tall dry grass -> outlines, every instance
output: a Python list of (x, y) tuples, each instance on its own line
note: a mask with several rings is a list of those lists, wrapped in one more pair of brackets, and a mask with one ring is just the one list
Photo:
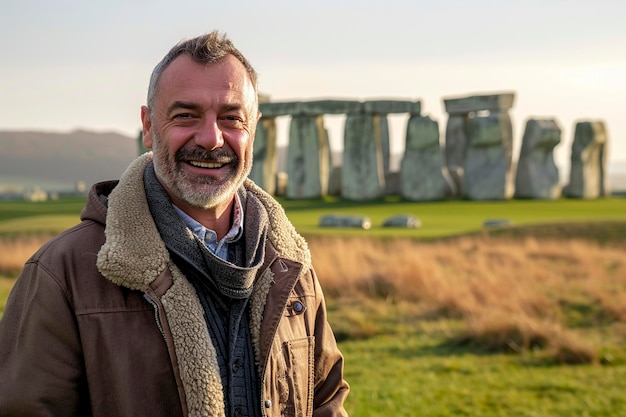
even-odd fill
[[(624, 247), (610, 247), (583, 240), (542, 240), (535, 238), (508, 239), (504, 238), (472, 237), (436, 242), (319, 237), (308, 240), (315, 267), (328, 298), (346, 307), (344, 312), (356, 326), (350, 330), (352, 336), (359, 337), (375, 334), (379, 329), (362, 311), (370, 315), (380, 314), (387, 305), (411, 305), (410, 317), (404, 321), (446, 319), (461, 320), (464, 327), (450, 339), (451, 343), (474, 347), (486, 351), (522, 351), (540, 349), (549, 351), (555, 361), (566, 363), (592, 362), (599, 359), (597, 348), (599, 341), (583, 339), (576, 330), (612, 325), (620, 331), (610, 334), (619, 343), (626, 343), (626, 251)], [(50, 236), (0, 237), (0, 275), (15, 277), (26, 261)]]
[[(408, 302), (419, 306), (419, 319), (442, 317), (462, 320), (465, 328), (454, 337), (454, 342), (490, 351), (523, 351), (531, 349), (545, 349), (550, 351), (555, 361), (569, 363), (589, 362), (597, 359), (593, 341), (583, 339), (574, 330), (615, 323), (626, 323), (626, 252), (624, 248), (602, 246), (585, 240), (539, 240), (535, 238), (512, 239), (481, 237), (468, 237), (448, 241), (434, 242), (362, 240), (337, 238), (317, 238), (309, 242), (316, 270), (328, 297), (336, 299), (377, 299), (392, 303)], [(626, 342), (626, 333), (617, 336)]]
[(21, 235), (19, 236), (4, 237), (0, 236), (0, 274), (9, 275), (15, 275), (21, 270), (26, 260), (41, 246), (50, 239), (50, 235)]

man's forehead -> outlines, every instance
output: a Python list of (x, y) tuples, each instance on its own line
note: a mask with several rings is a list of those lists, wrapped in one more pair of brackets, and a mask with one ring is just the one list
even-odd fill
[(229, 87), (236, 88), (240, 85), (247, 87), (248, 83), (254, 89), (251, 79), (244, 65), (232, 54), (228, 54), (222, 58), (214, 62), (199, 62), (195, 60), (188, 53), (183, 53), (172, 60), (162, 73), (161, 80), (175, 81), (188, 80), (193, 76), (198, 76), (201, 80), (205, 74), (207, 80), (215, 80), (215, 73), (218, 72), (222, 75), (220, 80), (227, 82)]
[(241, 62), (231, 54), (213, 63), (199, 63), (193, 60), (189, 55), (185, 54), (178, 57), (165, 69), (159, 82), (158, 88), (163, 95), (168, 92), (187, 90), (188, 94), (219, 91), (241, 94), (246, 102), (250, 100), (256, 102), (256, 91), (247, 71)]

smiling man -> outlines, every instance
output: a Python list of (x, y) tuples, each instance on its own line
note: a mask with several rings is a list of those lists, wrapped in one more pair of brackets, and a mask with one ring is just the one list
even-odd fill
[(326, 318), (324, 297), (312, 265), (306, 242), (298, 235), (278, 203), (247, 178), (251, 168), (254, 133), (258, 119), (257, 76), (250, 64), (225, 36), (215, 32), (177, 44), (154, 69), (148, 90), (147, 105), (141, 108), (144, 144), (153, 150), (133, 161), (120, 180), (94, 184), (78, 225), (48, 242), (27, 262), (9, 298), (0, 325), (0, 415), (5, 416), (317, 416), (345, 416), (344, 402), (350, 388), (343, 378), (343, 359)]

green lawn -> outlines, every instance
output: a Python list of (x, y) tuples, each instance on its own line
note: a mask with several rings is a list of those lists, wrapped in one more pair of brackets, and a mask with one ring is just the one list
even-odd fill
[(0, 221), (16, 218), (33, 216), (63, 214), (64, 215), (78, 215), (85, 202), (85, 197), (74, 197), (62, 198), (58, 200), (51, 200), (43, 202), (32, 202), (21, 200), (10, 200), (0, 201)]
[[(334, 234), (368, 236), (387, 236), (428, 238), (455, 235), (482, 229), (484, 222), (489, 219), (507, 219), (514, 225), (523, 225), (560, 222), (573, 222), (599, 220), (626, 221), (626, 198), (620, 197), (590, 200), (561, 199), (554, 201), (522, 200), (492, 201), (478, 201), (450, 200), (435, 202), (412, 202), (402, 201), (396, 198), (389, 198), (365, 203), (349, 202), (336, 199), (291, 201), (280, 199), (289, 217), (299, 231), (306, 235)], [(318, 226), (319, 218), (324, 214), (339, 214), (368, 216), (373, 224), (370, 230), (324, 228)], [(422, 227), (415, 230), (382, 227), (384, 220), (396, 214), (408, 214), (416, 217), (422, 222)]]
[(19, 200), (0, 201), (0, 235), (14, 235), (24, 233), (56, 234), (69, 227), (79, 222), (79, 214), (85, 203), (85, 197), (73, 197), (59, 200), (52, 200), (44, 202), (31, 202)]
[(481, 355), (462, 350), (455, 351), (440, 348), (436, 337), (417, 334), (400, 336), (380, 336), (367, 340), (341, 342), (340, 346), (346, 358), (346, 377), (352, 389), (347, 405), (350, 415), (362, 417), (413, 416), (447, 417), (470, 416), (492, 417), (509, 416), (547, 417), (552, 416), (596, 416), (614, 417), (626, 415), (626, 364), (609, 366), (593, 365), (563, 366), (533, 365), (531, 357), (499, 354)]
[[(299, 232), (307, 236), (336, 234), (360, 236), (431, 238), (461, 234), (482, 229), (485, 221), (489, 219), (507, 219), (514, 225), (544, 224), (557, 222), (626, 221), (626, 197), (615, 197), (592, 200), (564, 199), (553, 201), (525, 200), (483, 201), (450, 200), (434, 202), (409, 202), (393, 197), (367, 202), (352, 202), (335, 198), (306, 200), (291, 200), (279, 198), (289, 217)], [(84, 197), (38, 203), (19, 201), (0, 202), (0, 235), (21, 232), (59, 232), (78, 221), (78, 215), (84, 203)], [(339, 214), (367, 216), (373, 224), (370, 230), (352, 229), (322, 228), (318, 226), (320, 217), (327, 214)], [(385, 219), (398, 214), (408, 214), (417, 217), (423, 226), (417, 229), (386, 228), (382, 226)], [(47, 219), (40, 216), (54, 216)]]

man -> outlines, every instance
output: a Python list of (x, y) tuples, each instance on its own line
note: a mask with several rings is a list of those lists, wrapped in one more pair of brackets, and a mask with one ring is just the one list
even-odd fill
[(305, 240), (292, 227), (280, 205), (246, 178), (251, 169), (254, 132), (258, 120), (257, 77), (250, 64), (225, 36), (214, 32), (176, 45), (156, 67), (151, 77), (146, 106), (141, 109), (144, 143), (154, 151), (136, 158), (119, 180), (94, 185), (79, 224), (43, 246), (27, 263), (8, 300), (0, 326), (0, 415), (5, 416), (314, 416), (345, 416), (344, 401), (350, 389), (343, 378), (343, 360), (326, 319), (324, 299)]

